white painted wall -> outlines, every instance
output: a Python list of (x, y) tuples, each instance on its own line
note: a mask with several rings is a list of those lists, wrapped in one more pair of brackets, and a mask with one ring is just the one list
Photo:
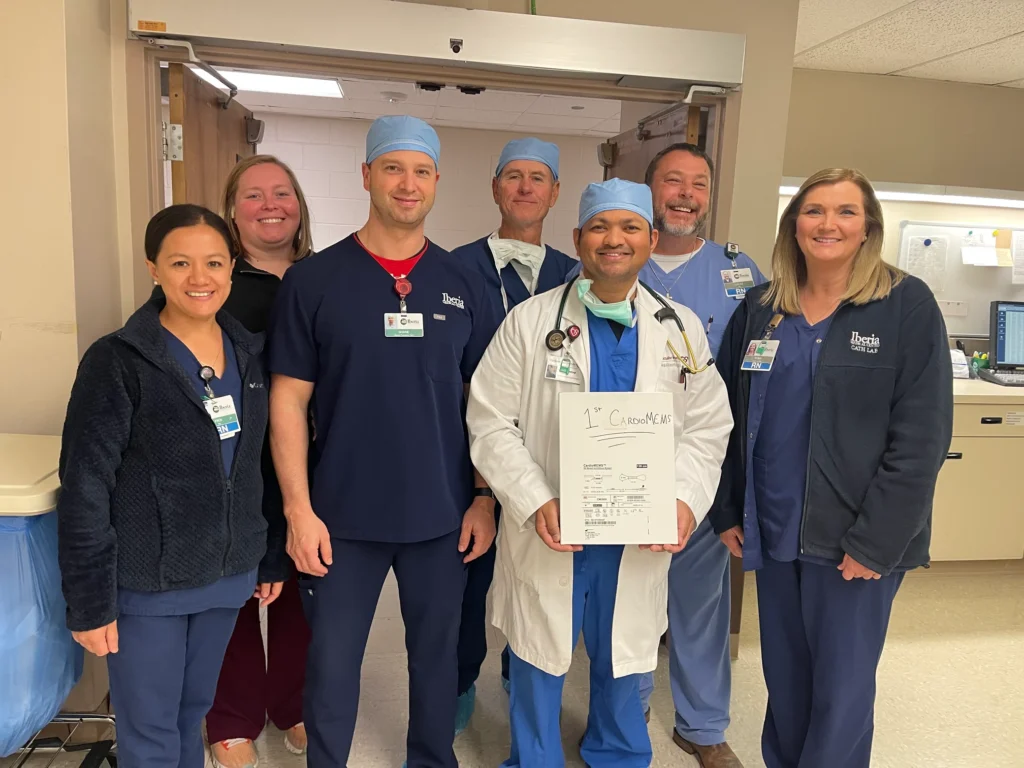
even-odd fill
[[(329, 119), (263, 114), (255, 115), (266, 122), (264, 141), (257, 150), (277, 156), (295, 171), (309, 203), (314, 222), (313, 233), (315, 247), (318, 251), (358, 230), (367, 218), (369, 196), (362, 187), (361, 164), (365, 154), (365, 136), (371, 122), (357, 119)], [(473, 129), (438, 128), (441, 145), (440, 180), (435, 205), (427, 220), (426, 235), (441, 247), (450, 249), (490, 234), (500, 223), (498, 210), (492, 199), (490, 182), (504, 143), (523, 134)], [(572, 231), (576, 223), (579, 199), (586, 185), (603, 177), (597, 158), (598, 138), (539, 135), (560, 146), (561, 197), (545, 223), (545, 242), (573, 256)]]

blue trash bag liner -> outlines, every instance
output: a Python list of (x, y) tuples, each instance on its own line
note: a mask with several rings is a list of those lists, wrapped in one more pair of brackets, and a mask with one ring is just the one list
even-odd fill
[(57, 555), (57, 529), (56, 512), (32, 517), (0, 517), (0, 757), (8, 756), (22, 747), (56, 715), (82, 673), (83, 651), (73, 640), (67, 628)]

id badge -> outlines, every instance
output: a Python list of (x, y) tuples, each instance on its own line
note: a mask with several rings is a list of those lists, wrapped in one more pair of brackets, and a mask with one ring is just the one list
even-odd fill
[(384, 324), (385, 336), (389, 338), (424, 337), (424, 322), (422, 313), (384, 313)]
[(741, 364), (741, 370), (757, 372), (766, 372), (771, 370), (780, 342), (774, 339), (770, 340), (759, 339), (750, 342)]
[(232, 438), (241, 430), (240, 424), (232, 396), (231, 395), (204, 400), (204, 405), (216, 427), (221, 440)]
[(548, 355), (545, 373), (545, 379), (574, 384), (582, 384), (582, 374), (576, 363), (567, 352), (555, 352)]
[(727, 296), (739, 300), (745, 296), (746, 291), (756, 286), (750, 268), (743, 268), (737, 269), (722, 270), (721, 273), (723, 285)]

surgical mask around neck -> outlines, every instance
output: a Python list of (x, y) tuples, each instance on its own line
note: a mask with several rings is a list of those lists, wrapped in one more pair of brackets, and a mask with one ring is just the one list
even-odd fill
[[(629, 298), (613, 303), (605, 303), (590, 291), (593, 280), (581, 277), (577, 281), (576, 287), (578, 298), (590, 312), (596, 316), (615, 322), (627, 327), (633, 327), (636, 320), (632, 304)], [(635, 295), (636, 285), (630, 290), (629, 296)]]

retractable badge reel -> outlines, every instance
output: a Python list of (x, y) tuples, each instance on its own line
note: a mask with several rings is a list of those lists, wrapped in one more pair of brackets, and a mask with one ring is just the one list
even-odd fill
[(385, 336), (389, 338), (395, 337), (400, 338), (418, 338), (424, 336), (424, 325), (422, 313), (409, 313), (406, 301), (412, 290), (412, 283), (404, 274), (395, 278), (394, 289), (399, 298), (399, 313), (385, 313), (384, 319), (385, 323)]
[(203, 404), (207, 412), (217, 429), (219, 438), (223, 440), (231, 438), (240, 432), (241, 428), (235, 405), (232, 396), (228, 395), (220, 397), (216, 397), (212, 389), (211, 382), (216, 375), (214, 369), (209, 366), (202, 366), (199, 371), (199, 377), (203, 382), (205, 393)]

